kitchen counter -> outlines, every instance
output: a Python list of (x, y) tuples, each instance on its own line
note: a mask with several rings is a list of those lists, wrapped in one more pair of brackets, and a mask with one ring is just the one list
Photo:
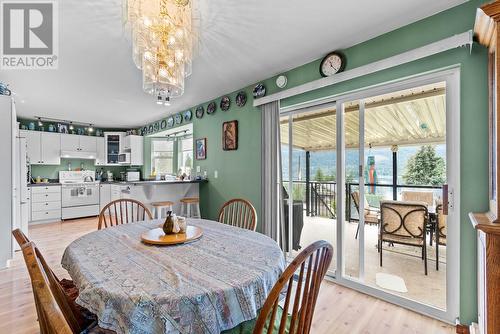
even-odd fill
[(62, 183), (55, 182), (52, 182), (48, 183), (34, 183), (28, 184), (28, 187), (34, 187), (51, 186), (60, 186), (61, 184)]
[(200, 183), (204, 183), (209, 181), (207, 180), (190, 180), (186, 181), (178, 180), (171, 180), (173, 181), (167, 180), (159, 180), (161, 181), (153, 180), (144, 180), (142, 181), (101, 181), (102, 184), (107, 184), (130, 185), (134, 185), (163, 184), (181, 184)]

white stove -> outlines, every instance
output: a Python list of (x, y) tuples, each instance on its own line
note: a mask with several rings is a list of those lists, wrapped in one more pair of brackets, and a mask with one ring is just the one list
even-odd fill
[(62, 205), (62, 219), (70, 219), (91, 216), (95, 216), (99, 214), (99, 182), (94, 181), (95, 173), (96, 172), (87, 170), (88, 171), (59, 171), (59, 180), (61, 184), (62, 192), (61, 197)]

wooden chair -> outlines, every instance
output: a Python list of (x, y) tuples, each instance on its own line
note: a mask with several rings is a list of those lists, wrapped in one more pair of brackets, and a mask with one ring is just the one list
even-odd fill
[[(365, 197), (364, 202), (364, 220), (365, 224), (372, 225), (378, 225), (379, 223), (379, 214), (380, 210), (378, 208), (372, 207), (370, 206), (368, 202)], [(351, 193), (351, 197), (354, 203), (355, 207), (358, 212), (358, 216), (359, 214), (360, 200), (359, 191), (356, 191)], [(358, 223), (357, 231), (355, 237), (355, 239), (357, 239), (359, 232), (359, 225)]]
[[(333, 255), (333, 249), (331, 245), (325, 241), (321, 240), (310, 245), (301, 252), (290, 264), (278, 280), (271, 291), (264, 304), (257, 319), (253, 334), (259, 334), (264, 333), (267, 322), (268, 324), (267, 334), (272, 334), (277, 320), (276, 316), (280, 299), (280, 294), (286, 286), (286, 294), (280, 319), (278, 333), (283, 334), (288, 329), (287, 333), (294, 334), (306, 334), (310, 333), (311, 324), (317, 299), (322, 281), (330, 265)], [(291, 311), (291, 317), (287, 316), (289, 311)], [(295, 293), (293, 293), (294, 286), (295, 281)], [(299, 270), (298, 276), (295, 274)]]
[(443, 213), (443, 206), (440, 202), (436, 207), (436, 230), (434, 236), (435, 240), (436, 254), (436, 270), (439, 270), (439, 245), (446, 246), (447, 244), (447, 217)]
[(81, 323), (72, 304), (68, 299), (62, 287), (59, 282), (33, 242), (27, 242), (21, 246), (21, 248), (27, 267), (30, 276), (41, 334), (69, 334), (85, 332), (90, 334), (95, 333), (110, 334), (115, 332), (101, 328), (96, 325), (95, 318), (89, 323)]
[(153, 219), (151, 212), (144, 204), (139, 201), (131, 199), (118, 199), (107, 204), (101, 211), (99, 215), (98, 230), (112, 226), (133, 222), (142, 221), (146, 220), (146, 215), (150, 221)]
[(426, 228), (428, 220), (428, 211), (426, 203), (422, 202), (383, 201), (381, 201), (381, 221), (379, 231), (380, 266), (382, 266), (382, 242), (388, 242), (418, 247), (422, 249), (422, 260), (424, 260), (424, 265), (425, 275), (427, 275), (427, 258), (426, 235)]
[(257, 215), (256, 210), (252, 204), (248, 201), (243, 199), (232, 199), (224, 204), (219, 213), (219, 222), (226, 224), (254, 231), (256, 230), (257, 220)]

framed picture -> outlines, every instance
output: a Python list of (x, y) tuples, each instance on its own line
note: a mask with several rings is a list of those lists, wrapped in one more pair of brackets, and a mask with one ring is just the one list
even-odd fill
[(237, 119), (232, 121), (224, 122), (222, 131), (223, 133), (222, 139), (223, 141), (223, 150), (237, 150), (238, 146), (238, 123)]
[(201, 139), (196, 139), (195, 143), (196, 155), (196, 159), (199, 160), (205, 160), (206, 158), (206, 138), (199, 138)]
[(68, 125), (66, 124), (58, 123), (57, 125), (57, 129), (59, 133), (67, 134), (69, 133), (68, 129)]

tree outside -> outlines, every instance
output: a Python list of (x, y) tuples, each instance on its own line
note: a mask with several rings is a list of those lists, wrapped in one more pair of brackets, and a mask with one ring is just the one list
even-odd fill
[(403, 177), (404, 183), (411, 185), (443, 185), (446, 181), (446, 168), (444, 159), (436, 154), (435, 146), (430, 145), (420, 146), (420, 149), (412, 156), (408, 160)]

